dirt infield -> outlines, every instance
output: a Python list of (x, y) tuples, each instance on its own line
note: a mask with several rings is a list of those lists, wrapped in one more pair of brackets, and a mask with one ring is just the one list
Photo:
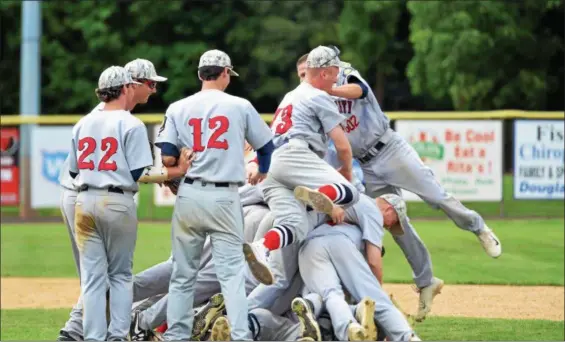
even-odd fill
[[(560, 321), (564, 320), (564, 287), (554, 286), (507, 286), (473, 285), (446, 285), (441, 294), (436, 297), (431, 315), (442, 316), (489, 318), (530, 319), (540, 319)], [(79, 284), (78, 279), (54, 278), (1, 278), (1, 309), (31, 308), (71, 308), (78, 297), (79, 291)], [(385, 289), (394, 296), (405, 311), (412, 313), (416, 310), (418, 297), (408, 284), (385, 284)]]

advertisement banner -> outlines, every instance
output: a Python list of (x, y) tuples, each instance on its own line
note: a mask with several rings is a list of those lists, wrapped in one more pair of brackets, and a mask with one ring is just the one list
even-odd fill
[(19, 205), (19, 150), (20, 145), (19, 128), (15, 127), (1, 127), (0, 132), (0, 205), (5, 206), (15, 206)]
[(31, 140), (31, 202), (32, 208), (59, 208), (61, 189), (59, 182), (59, 176), (61, 168), (70, 150), (72, 137), (72, 126), (54, 126), (44, 127), (38, 126), (33, 129)]
[[(467, 120), (463, 121), (427, 120), (397, 120), (396, 125), (396, 131), (410, 143), (420, 156), (422, 160), (433, 172), (437, 181), (451, 194), (460, 201), (501, 201), (503, 194), (502, 185), (502, 147), (503, 143), (502, 134), (502, 120)], [(417, 195), (407, 191), (403, 191), (406, 201), (422, 201)]]
[(565, 125), (563, 121), (557, 120), (515, 120), (514, 125), (514, 199), (564, 199), (564, 162), (565, 156), (564, 141)]

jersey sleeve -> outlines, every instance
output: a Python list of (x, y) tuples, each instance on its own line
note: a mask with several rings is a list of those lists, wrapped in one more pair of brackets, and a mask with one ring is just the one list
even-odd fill
[(384, 237), (384, 229), (382, 225), (382, 221), (378, 220), (379, 215), (370, 215), (369, 213), (374, 212), (378, 210), (372, 199), (366, 196), (361, 196), (359, 202), (346, 211), (346, 220), (350, 222), (357, 222), (358, 227), (362, 230), (362, 240), (366, 241), (380, 248)]
[(79, 172), (78, 168), (77, 155), (76, 153), (77, 149), (77, 145), (75, 141), (75, 140), (74, 136), (71, 140), (71, 146), (69, 154), (67, 158), (68, 158), (68, 165), (69, 169), (68, 170), (72, 172), (77, 173)]
[(320, 121), (325, 134), (327, 134), (343, 121), (347, 118), (344, 115), (340, 114), (337, 106), (329, 94), (325, 93), (320, 95), (313, 98), (312, 99), (314, 103), (314, 109), (317, 116)]
[(131, 171), (153, 165), (153, 160), (146, 126), (141, 122), (126, 132), (124, 142), (125, 156), (129, 167), (129, 171)]
[(363, 79), (358, 71), (350, 67), (346, 68), (343, 72), (345, 77), (345, 82), (346, 84), (356, 81), (354, 80), (358, 80), (363, 83), (366, 87), (370, 88), (369, 84)]
[(178, 147), (178, 132), (175, 123), (173, 119), (174, 113), (173, 108), (169, 107), (164, 117), (163, 122), (158, 132), (155, 143), (158, 148), (161, 143), (170, 143)]
[(266, 144), (273, 139), (273, 134), (270, 128), (262, 118), (255, 108), (249, 102), (247, 106), (246, 116), (247, 120), (246, 124), (245, 139), (254, 150), (258, 150)]

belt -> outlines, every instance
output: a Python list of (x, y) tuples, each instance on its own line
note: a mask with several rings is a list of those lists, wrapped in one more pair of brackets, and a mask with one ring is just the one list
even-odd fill
[(365, 154), (363, 156), (356, 158), (360, 163), (364, 164), (368, 162), (378, 154), (386, 145), (391, 139), (392, 137), (393, 130), (389, 128), (373, 146), (369, 148)]
[[(228, 182), (205, 182), (200, 180), (196, 180), (196, 181), (201, 183), (202, 186), (206, 186), (208, 184), (212, 184), (216, 187), (230, 187), (230, 183)], [(184, 178), (184, 183), (189, 184), (193, 184), (195, 181), (195, 179), (188, 178)]]
[[(113, 193), (124, 194), (124, 191), (117, 187), (111, 186), (105, 189), (109, 190), (107, 191)], [(88, 191), (90, 187), (86, 186), (78, 190), (80, 192)]]

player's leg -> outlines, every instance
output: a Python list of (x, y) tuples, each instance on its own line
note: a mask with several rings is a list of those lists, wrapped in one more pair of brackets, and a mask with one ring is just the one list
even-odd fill
[(244, 274), (245, 260), (242, 249), (244, 231), (243, 215), (238, 193), (230, 189), (223, 191), (222, 200), (217, 202), (219, 212), (216, 217), (209, 218), (207, 223), (211, 231), (212, 252), (218, 279), (220, 283), (231, 330), (231, 336), (233, 340), (247, 340), (252, 338), (247, 321), (248, 307), (245, 288), (245, 278)]
[(270, 212), (268, 207), (264, 205), (249, 205), (243, 207), (244, 223), (244, 237), (245, 241), (250, 243), (254, 241), (256, 234), (261, 223), (266, 215)]
[(96, 222), (100, 224), (100, 228), (102, 232), (108, 261), (108, 279), (110, 286), (110, 313), (111, 317), (108, 329), (108, 339), (125, 339), (129, 333), (133, 298), (133, 276), (132, 272), (133, 256), (137, 239), (137, 209), (132, 195), (124, 194), (108, 193), (107, 196), (101, 197), (98, 201), (104, 201), (103, 209), (97, 208), (100, 212)]
[[(300, 273), (304, 281), (306, 287), (313, 292), (322, 296), (325, 306), (332, 319), (333, 328), (339, 340), (365, 340), (365, 331), (358, 323), (353, 315), (350, 311), (341, 285), (341, 281), (332, 263), (328, 254), (327, 243), (328, 237), (317, 237), (304, 243), (300, 249), (299, 260)], [(344, 238), (338, 239), (339, 240), (348, 240)]]
[(166, 340), (188, 340), (192, 337), (193, 319), (194, 287), (197, 277), (197, 272), (200, 261), (200, 254), (203, 247), (206, 235), (205, 231), (200, 224), (205, 218), (207, 211), (205, 207), (209, 202), (208, 195), (204, 193), (194, 186), (181, 185), (178, 192), (173, 214), (172, 227), (173, 272), (171, 278), (167, 307), (167, 322), (168, 328), (164, 335)]
[[(386, 293), (377, 282), (364, 257), (357, 249), (350, 240), (328, 237), (330, 242), (327, 246), (329, 255), (337, 273), (343, 284), (356, 302), (361, 302), (366, 296), (376, 302), (374, 318), (378, 321), (385, 331), (385, 333), (395, 341), (408, 341), (414, 333), (406, 319), (399, 310), (395, 307)], [(332, 315), (332, 323), (335, 317)], [(335, 331), (337, 336), (338, 330)]]
[(172, 256), (168, 259), (136, 274), (133, 279), (133, 302), (141, 301), (150, 297), (166, 293), (167, 294), (172, 271)]
[(301, 339), (302, 337), (300, 324), (286, 317), (273, 314), (271, 311), (261, 308), (257, 308), (249, 311), (249, 323), (250, 329), (253, 333), (254, 340), (259, 341), (296, 341)]
[(166, 321), (167, 299), (167, 294), (158, 296), (158, 300), (146, 307), (145, 302), (151, 301), (154, 298), (149, 298), (132, 312), (129, 335), (129, 339), (132, 341), (150, 341), (154, 336), (153, 330), (162, 324)]
[(408, 144), (404, 139), (398, 137), (389, 142), (371, 162), (362, 165), (367, 185), (367, 193), (371, 195), (378, 191), (383, 182), (389, 185), (407, 190), (416, 194), (435, 209), (440, 209), (460, 228), (474, 233), (478, 238), (486, 252), (493, 257), (498, 257), (501, 252), (500, 241), (486, 225), (483, 218), (475, 211), (469, 209), (447, 192), (436, 179), (431, 169), (424, 164), (413, 147)]
[(238, 190), (240, 196), (240, 200), (243, 207), (251, 205), (260, 204), (264, 202), (263, 197), (261, 190), (257, 185), (246, 184), (241, 186)]
[(107, 285), (106, 281), (108, 268), (107, 257), (101, 227), (96, 225), (96, 218), (94, 214), (96, 205), (96, 196), (89, 191), (80, 193), (77, 197), (75, 212), (75, 234), (80, 255), (81, 273), (81, 294), (83, 306), (83, 336), (85, 340), (107, 340), (106, 308), (106, 293)]

